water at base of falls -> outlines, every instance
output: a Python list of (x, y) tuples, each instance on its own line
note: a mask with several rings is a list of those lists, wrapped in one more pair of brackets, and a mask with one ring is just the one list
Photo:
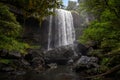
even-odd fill
[(48, 36), (48, 44), (47, 49), (50, 50), (50, 49), (63, 46), (73, 44), (73, 43), (75, 40), (75, 32), (73, 22), (73, 18), (71, 12), (69, 11), (64, 10), (60, 9), (56, 9), (55, 11), (56, 15), (54, 16), (50, 16), (49, 21)]
[(70, 66), (58, 66), (58, 68), (48, 70), (44, 72), (37, 73), (33, 71), (28, 71), (26, 74), (22, 75), (16, 75), (18, 74), (12, 75), (8, 74), (0, 73), (1, 77), (0, 75), (0, 80), (82, 80), (84, 79), (80, 79), (78, 75), (74, 72), (73, 73), (70, 69)]

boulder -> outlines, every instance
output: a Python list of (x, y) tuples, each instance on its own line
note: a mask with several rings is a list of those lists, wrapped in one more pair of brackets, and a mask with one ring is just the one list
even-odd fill
[(6, 67), (8, 66), (4, 67), (0, 70), (3, 72), (10, 72), (16, 70), (14, 68), (10, 67)]
[(44, 52), (44, 57), (45, 61), (47, 64), (50, 63), (65, 64), (67, 64), (67, 62), (71, 59), (72, 59), (77, 56), (74, 50), (73, 45), (66, 45), (68, 46), (64, 46), (60, 47), (47, 51)]
[(76, 62), (75, 64), (74, 62), (73, 69), (73, 70), (78, 71), (82, 71), (88, 69), (94, 68), (98, 68), (100, 66), (96, 63), (98, 63), (98, 58), (94, 57), (82, 56), (81, 55), (81, 59), (80, 57)]
[(28, 51), (30, 52), (26, 55), (25, 56), (25, 60), (27, 60), (33, 68), (36, 68), (44, 65), (44, 59), (42, 53), (38, 50), (32, 50), (32, 49)]
[(77, 54), (81, 56), (82, 55), (87, 55), (89, 48), (88, 48), (84, 45), (78, 42), (79, 41), (74, 41), (74, 45), (73, 43), (74, 47), (74, 50)]
[(10, 59), (17, 59), (22, 57), (21, 53), (17, 51), (12, 51), (10, 52), (6, 50), (1, 50), (0, 53), (0, 57)]
[(12, 51), (11, 53), (10, 51), (8, 56), (12, 58), (21, 58), (22, 57), (21, 53), (16, 51)]

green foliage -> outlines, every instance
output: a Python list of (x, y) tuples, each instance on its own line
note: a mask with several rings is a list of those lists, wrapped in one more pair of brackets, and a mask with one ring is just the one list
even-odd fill
[(11, 61), (7, 59), (1, 59), (0, 57), (0, 63), (7, 64), (11, 63)]
[(68, 1), (67, 11), (68, 10), (74, 10), (74, 12), (77, 8), (77, 2), (73, 1)]
[(16, 39), (8, 37), (4, 37), (6, 36), (2, 37), (1, 36), (0, 45), (0, 49), (5, 49), (9, 51), (18, 51), (22, 53), (26, 53), (26, 49), (31, 47), (27, 44), (26, 43), (20, 42)]
[[(100, 67), (98, 71), (99, 72), (101, 73), (104, 72), (117, 65), (120, 64), (120, 55), (119, 57), (120, 51), (120, 15), (119, 17), (120, 11), (120, 0), (86, 0), (82, 3), (81, 7), (82, 7), (81, 9), (90, 13), (94, 14), (95, 18), (95, 20), (94, 20), (89, 24), (87, 29), (85, 30), (83, 35), (80, 39), (80, 42), (84, 43), (91, 42), (97, 42), (98, 49), (96, 50), (94, 50), (90, 53), (93, 55), (97, 56), (101, 59), (100, 63)], [(102, 51), (99, 51), (100, 50)]]
[(45, 17), (54, 13), (50, 10), (54, 8), (60, 7), (61, 3), (61, 2), (58, 1), (60, 0), (1, 0), (0, 2), (4, 3), (5, 4), (9, 4), (11, 8), (11, 5), (13, 9), (17, 9), (21, 10), (22, 14), (26, 17), (33, 16), (40, 19), (41, 20)]
[(48, 0), (50, 1), (46, 0), (0, 0), (0, 50), (4, 49), (10, 51), (18, 51), (22, 53), (25, 53), (27, 48), (34, 48), (32, 47), (31, 47), (27, 44), (22, 42), (20, 38), (21, 37), (22, 29), (21, 25), (17, 22), (15, 15), (11, 12), (9, 11), (13, 11), (15, 13), (22, 14), (24, 19), (24, 21), (27, 17), (31, 17), (32, 16), (38, 18), (40, 21), (41, 22), (44, 18), (45, 17), (49, 15), (53, 14), (52, 9), (60, 7), (62, 3), (57, 0)]
[[(14, 37), (18, 36), (21, 30), (21, 26), (19, 24), (16, 20), (15, 16), (9, 11), (8, 7), (0, 5), (0, 34), (1, 36), (4, 32), (4, 36), (10, 36), (8, 37), (14, 36)], [(17, 35), (14, 35), (15, 34)]]
[[(110, 3), (108, 2), (106, 3), (105, 1), (101, 2), (103, 0), (99, 0), (97, 3), (96, 0), (92, 0), (94, 1), (86, 1), (85, 4), (89, 4), (86, 7), (87, 9), (91, 10), (91, 6), (94, 8), (92, 10), (96, 11), (97, 13), (97, 11), (102, 9), (104, 11), (98, 12), (100, 13), (96, 15), (97, 17), (99, 14), (99, 19), (98, 16), (95, 21), (94, 21), (91, 23), (90, 23), (89, 27), (85, 30), (83, 36), (81, 37), (81, 41), (84, 42), (91, 41), (95, 41), (99, 42), (100, 46), (99, 44), (99, 47), (104, 49), (106, 48), (109, 48), (111, 50), (115, 48), (120, 47), (120, 41), (119, 43), (120, 37), (119, 39), (120, 35), (120, 33), (119, 29), (120, 31), (119, 25), (120, 27), (119, 21), (120, 21), (118, 17), (113, 10), (112, 12), (111, 10), (113, 7), (107, 5), (112, 5), (107, 3)], [(95, 4), (98, 4), (99, 1), (99, 6), (101, 6), (100, 8), (96, 8), (96, 5)], [(120, 9), (116, 8), (115, 8), (117, 12)], [(95, 3), (91, 5), (90, 6), (91, 3)], [(107, 7), (102, 7), (102, 6), (106, 6)], [(90, 7), (88, 7), (89, 5)], [(115, 3), (114, 4), (115, 6)]]
[(20, 42), (17, 38), (20, 37), (20, 33), (22, 29), (18, 22), (17, 22), (15, 17), (14, 14), (13, 14), (10, 12), (8, 7), (1, 4), (0, 5), (0, 50), (3, 49), (10, 51), (14, 51), (12, 50), (17, 51), (18, 51), (22, 53), (25, 53), (25, 49), (30, 47), (29, 46), (29, 45), (25, 43)]

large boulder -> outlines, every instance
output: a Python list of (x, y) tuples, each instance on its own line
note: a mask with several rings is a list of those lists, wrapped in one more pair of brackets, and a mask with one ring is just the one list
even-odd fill
[(78, 42), (79, 41), (74, 41), (74, 45), (73, 43), (74, 47), (74, 51), (79, 55), (87, 55), (89, 48), (88, 48), (84, 45)]
[(73, 71), (74, 69), (77, 73), (77, 71), (81, 71), (93, 68), (98, 68), (99, 67), (98, 62), (98, 58), (94, 57), (82, 56), (74, 63), (73, 67)]
[(87, 53), (89, 49), (82, 44), (77, 41), (75, 41), (74, 44), (63, 46), (52, 49), (47, 51), (46, 49), (44, 52), (44, 58), (46, 63), (56, 63), (61, 64), (72, 63), (77, 60), (83, 55), (87, 55)]
[(73, 45), (66, 45), (68, 46), (64, 46), (60, 47), (47, 51), (44, 52), (44, 58), (47, 64), (48, 63), (55, 63), (62, 64), (66, 64), (68, 61), (69, 60), (77, 56), (74, 50)]
[(43, 66), (44, 64), (43, 54), (39, 51), (41, 50), (32, 50), (32, 49), (28, 51), (30, 52), (26, 55), (25, 56), (25, 60), (27, 60), (33, 68), (36, 68), (40, 66)]

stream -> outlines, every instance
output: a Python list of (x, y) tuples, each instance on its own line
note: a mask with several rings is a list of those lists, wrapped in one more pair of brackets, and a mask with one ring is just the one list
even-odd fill
[(65, 66), (61, 65), (63, 66), (58, 66), (58, 67), (53, 69), (49, 69), (43, 72), (38, 73), (34, 71), (29, 71), (27, 72), (23, 75), (9, 74), (4, 73), (0, 73), (0, 80), (86, 80), (84, 79), (80, 79), (78, 75), (79, 74), (77, 74), (74, 72), (72, 70), (70, 66)]

